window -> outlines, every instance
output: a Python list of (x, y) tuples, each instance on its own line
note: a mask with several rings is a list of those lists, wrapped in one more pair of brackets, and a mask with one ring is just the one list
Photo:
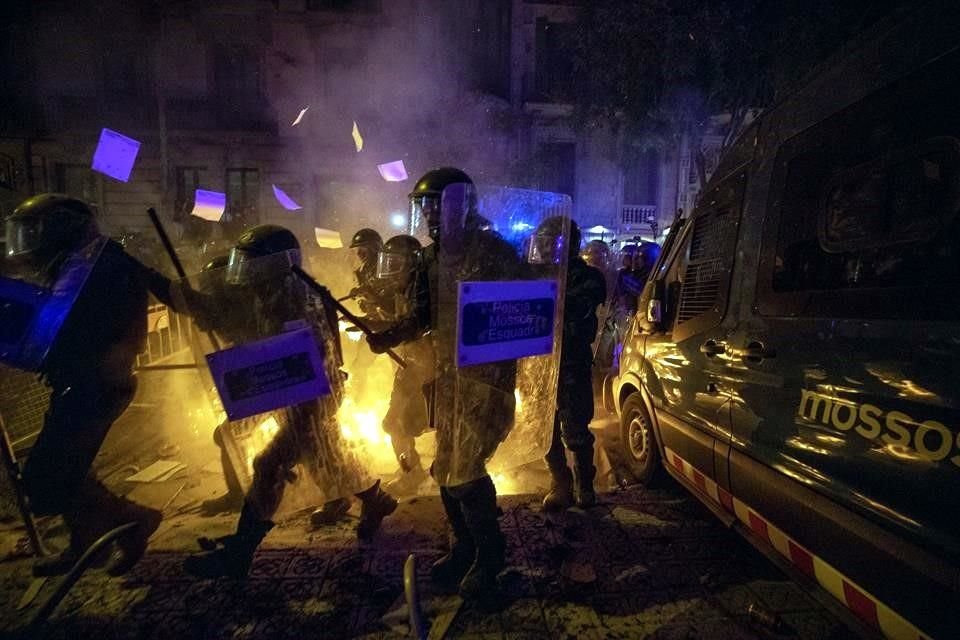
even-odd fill
[(217, 46), (214, 52), (214, 73), (220, 124), (225, 129), (272, 130), (277, 123), (269, 116), (266, 102), (263, 97), (262, 86), (262, 64), (260, 51), (252, 47), (236, 46)]
[(148, 50), (142, 42), (127, 41), (107, 43), (111, 54), (103, 57), (104, 71), (104, 86), (108, 99), (139, 97), (147, 94), (150, 90), (149, 67), (147, 55)]
[(546, 191), (566, 194), (574, 198), (576, 182), (576, 147), (574, 143), (549, 143), (541, 146), (539, 154), (539, 162), (542, 170), (540, 188)]
[(511, 54), (511, 2), (504, 0), (487, 0), (478, 4), (477, 8), (479, 12), (477, 26), (473, 31), (473, 70), (477, 75), (477, 89), (484, 92), (506, 99), (510, 96)]
[(239, 235), (243, 228), (257, 224), (259, 220), (259, 197), (260, 193), (259, 173), (258, 169), (242, 168), (227, 169), (226, 176), (227, 189), (226, 194), (227, 203), (223, 220), (230, 236)]
[(96, 174), (91, 171), (88, 165), (81, 165), (58, 163), (56, 167), (56, 190), (94, 205), (99, 201)]
[(33, 181), (32, 190), (32, 194), (43, 193), (50, 190), (46, 158), (42, 156), (36, 155), (31, 156), (32, 177)]
[(571, 93), (570, 80), (573, 74), (574, 64), (572, 43), (575, 37), (576, 24), (551, 22), (544, 18), (538, 18), (536, 25), (536, 58), (535, 95), (536, 99), (546, 101), (563, 101), (569, 98)]
[(188, 220), (194, 203), (196, 189), (203, 188), (203, 174), (205, 169), (201, 167), (185, 167), (181, 166), (175, 168), (175, 198), (174, 219), (180, 221)]
[(367, 12), (380, 12), (382, 9), (381, 4), (381, 0), (306, 0), (306, 9), (309, 11), (344, 11)]
[(702, 332), (716, 326), (723, 317), (729, 292), (746, 174), (740, 173), (727, 179), (707, 193), (684, 230), (681, 241), (664, 278), (666, 295), (666, 326), (675, 321), (674, 340), (681, 340), (686, 336)]
[(765, 231), (758, 300), (761, 313), (768, 315), (822, 315), (828, 317), (921, 317), (935, 319), (960, 317), (954, 300), (960, 285), (960, 248), (958, 216), (960, 205), (960, 118), (954, 109), (960, 91), (945, 80), (949, 68), (940, 62), (913, 78), (894, 84), (818, 124), (783, 144), (774, 165), (771, 213)]
[(252, 48), (239, 46), (219, 46), (215, 52), (215, 77), (217, 90), (221, 98), (228, 99), (245, 99), (256, 98), (260, 96), (260, 61), (259, 56)]
[(623, 199), (624, 204), (641, 205), (657, 204), (659, 187), (659, 160), (658, 153), (653, 149), (642, 151), (638, 149), (630, 149), (627, 155), (624, 172)]

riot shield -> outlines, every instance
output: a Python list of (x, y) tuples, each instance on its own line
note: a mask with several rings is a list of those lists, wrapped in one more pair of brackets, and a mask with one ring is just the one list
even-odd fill
[[(437, 432), (433, 476), (441, 486), (457, 486), (490, 473), (501, 491), (510, 493), (517, 468), (542, 459), (550, 445), (555, 412), (561, 341), (564, 288), (568, 255), (570, 199), (563, 195), (500, 187), (479, 189), (469, 184), (448, 185), (441, 196), (437, 239), (428, 252), (433, 305), (431, 331), (435, 360), (431, 420)], [(547, 226), (551, 233), (539, 234)]]
[(312, 504), (354, 494), (372, 484), (361, 464), (342, 436), (336, 416), (343, 394), (342, 364), (336, 316), (289, 269), (299, 259), (296, 251), (232, 262), (223, 269), (209, 270), (180, 282), (174, 293), (178, 309), (192, 316), (198, 328), (193, 348), (203, 381), (209, 400), (221, 418), (221, 441), (246, 493), (264, 490), (254, 486), (255, 469), (291, 481), (298, 464), (313, 487), (303, 487), (313, 494)]
[(51, 283), (33, 281), (31, 274), (25, 274), (21, 277), (10, 277), (0, 276), (0, 361), (14, 368), (31, 371), (40, 370), (84, 289), (95, 273), (98, 261), (108, 241), (106, 237), (100, 237), (69, 256), (60, 267), (56, 281)]

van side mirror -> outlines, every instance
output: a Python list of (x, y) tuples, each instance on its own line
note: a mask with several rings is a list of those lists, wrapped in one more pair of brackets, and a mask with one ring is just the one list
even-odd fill
[(647, 322), (653, 325), (659, 325), (662, 320), (662, 304), (660, 300), (656, 299), (649, 299), (647, 307), (646, 318)]
[(662, 327), (664, 299), (665, 299), (664, 288), (662, 280), (649, 280), (646, 285), (643, 293), (640, 298), (640, 303), (644, 306), (642, 320), (638, 317), (638, 322), (643, 329), (648, 332), (658, 331)]

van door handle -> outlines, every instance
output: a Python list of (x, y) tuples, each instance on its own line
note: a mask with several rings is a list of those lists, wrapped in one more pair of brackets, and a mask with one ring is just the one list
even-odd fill
[(742, 359), (746, 362), (758, 363), (764, 360), (777, 357), (774, 349), (764, 346), (764, 344), (758, 341), (750, 341), (747, 345), (742, 355)]
[(725, 344), (723, 343), (712, 340), (708, 340), (699, 347), (700, 352), (709, 358), (725, 353)]

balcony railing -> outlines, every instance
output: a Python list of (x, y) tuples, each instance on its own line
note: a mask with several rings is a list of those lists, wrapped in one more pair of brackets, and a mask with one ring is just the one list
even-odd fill
[(640, 205), (634, 204), (623, 204), (621, 211), (621, 225), (628, 227), (640, 225), (656, 225), (657, 221), (657, 206), (649, 204)]

